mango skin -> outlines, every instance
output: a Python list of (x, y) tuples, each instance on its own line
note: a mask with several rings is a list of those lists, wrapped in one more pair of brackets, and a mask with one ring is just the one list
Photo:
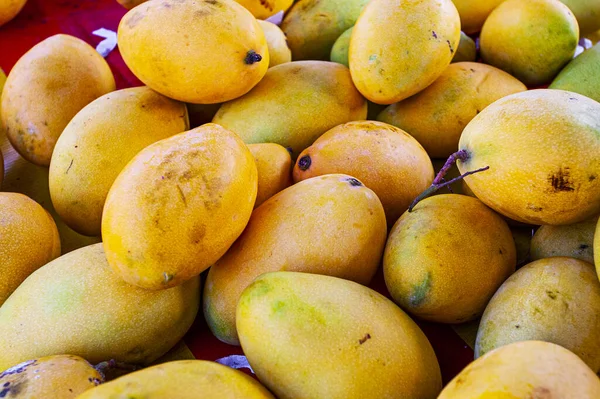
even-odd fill
[[(2, 187), (2, 183), (4, 178), (4, 161), (1, 149), (0, 147), (0, 187)], [(3, 70), (0, 67), (0, 99), (6, 79), (6, 76)], [(3, 129), (1, 121), (0, 124), (0, 138), (5, 135)], [(0, 102), (0, 116), (1, 114), (1, 100)]]
[(516, 250), (510, 229), (503, 219), (477, 199), (463, 195), (445, 194), (431, 197), (420, 202), (410, 213), (406, 212), (396, 223), (389, 234), (383, 260), (384, 274), (386, 285), (396, 303), (410, 314), (425, 320), (446, 323), (461, 323), (480, 317), (488, 302), (505, 280), (516, 270)]
[(283, 147), (277, 144), (271, 143), (264, 143), (262, 144), (249, 144), (248, 148), (254, 157), (257, 166), (258, 180), (258, 188), (256, 200), (254, 207), (255, 209), (268, 199), (288, 187), (292, 184), (291, 171), (291, 157), (289, 152)]
[(37, 165), (48, 167), (56, 141), (70, 120), (86, 105), (100, 96), (115, 90), (115, 81), (109, 66), (99, 53), (92, 47), (80, 39), (67, 35), (59, 34), (48, 38), (33, 47), (19, 59), (9, 74), (2, 95), (2, 124), (8, 138), (15, 149), (27, 160)]
[(288, 46), (286, 37), (282, 30), (276, 25), (268, 21), (258, 20), (259, 25), (263, 30), (267, 42), (269, 54), (269, 68), (283, 63), (290, 62), (292, 58), (291, 51)]
[(292, 51), (293, 60), (328, 60), (333, 45), (340, 35), (353, 26), (369, 0), (330, 0), (326, 1), (316, 0), (299, 0), (293, 6), (282, 21), (281, 27), (288, 39), (288, 43)]
[(507, 345), (489, 353), (470, 364), (445, 387), (438, 399), (469, 399), (496, 398), (500, 399), (525, 398), (600, 398), (600, 381), (593, 371), (577, 356), (561, 346), (541, 341), (525, 341)]
[(417, 325), (401, 310), (385, 297), (370, 289), (353, 282), (328, 276), (289, 272), (266, 273), (255, 280), (243, 293), (237, 308), (237, 324), (243, 349), (258, 378), (280, 399), (303, 398), (357, 399), (362, 398), (393, 398), (434, 399), (441, 390), (441, 378), (437, 359), (429, 342)]
[(218, 260), (241, 234), (250, 218), (257, 194), (257, 168), (251, 152), (235, 134), (215, 124), (208, 124), (157, 142), (147, 147), (135, 156), (117, 177), (107, 196), (102, 217), (102, 234), (108, 262), (114, 271), (128, 283), (152, 290), (174, 287), (198, 275)]
[(517, 271), (501, 286), (489, 303), (482, 317), (477, 336), (475, 350), (475, 358), (480, 357), (496, 348), (518, 341), (541, 340), (558, 344), (570, 350), (577, 355), (596, 373), (600, 370), (600, 342), (597, 338), (597, 332), (600, 328), (600, 283), (592, 265), (581, 260), (564, 257), (553, 257), (532, 262)]
[(477, 58), (477, 47), (474, 40), (461, 31), (460, 40), (458, 47), (452, 59), (451, 63), (462, 62), (475, 62)]
[(218, 103), (234, 99), (246, 93), (262, 79), (269, 66), (269, 53), (264, 33), (251, 13), (233, 0), (200, 1), (192, 0), (150, 0), (128, 12), (121, 20), (118, 30), (119, 49), (126, 64), (139, 79), (152, 89), (168, 97), (181, 101), (193, 103)]
[(17, 16), (24, 6), (28, 0), (3, 0), (0, 4), (0, 27), (10, 21)]
[(128, 9), (131, 9), (147, 1), (148, 0), (117, 0), (118, 3), (124, 7)]
[(259, 20), (263, 20), (268, 18), (282, 11), (287, 11), (290, 7), (293, 4), (294, 0), (234, 0), (243, 6), (247, 9)]
[[(298, 158), (293, 171), (294, 181), (298, 182), (312, 177), (334, 173), (342, 173), (354, 176), (375, 192), (384, 207), (388, 226), (392, 226), (418, 195), (430, 186), (433, 180), (434, 172), (431, 161), (422, 147), (415, 139), (402, 130), (381, 122), (369, 121), (357, 121), (340, 125), (326, 132), (314, 142), (312, 146), (303, 151)], [(353, 154), (350, 159), (347, 154)]]
[(419, 93), (407, 99), (389, 106), (376, 118), (381, 121), (396, 126), (412, 135), (425, 149), (431, 158), (446, 158), (457, 151), (459, 139), (465, 127), (480, 112), (495, 101), (508, 95), (528, 90), (525, 85), (507, 73), (496, 68), (480, 63), (464, 62), (450, 64), (436, 81)]
[(137, 87), (117, 91), (103, 96), (89, 104), (74, 117), (64, 130), (55, 147), (50, 164), (49, 181), (50, 194), (56, 211), (67, 224), (76, 231), (89, 236), (100, 236), (102, 211), (106, 197), (113, 183), (126, 164), (141, 150), (153, 143), (189, 129), (189, 125), (186, 105), (163, 96), (146, 87)]
[(594, 259), (597, 273), (600, 280), (600, 220), (599, 220), (595, 231), (593, 244), (594, 250)]
[(600, 213), (600, 159), (597, 155), (600, 151), (600, 103), (575, 93), (556, 90), (533, 90), (504, 97), (486, 108), (470, 122), (461, 135), (458, 149), (467, 151), (469, 158), (464, 162), (456, 162), (461, 173), (489, 166), (489, 170), (466, 177), (465, 181), (479, 199), (496, 211), (514, 220), (535, 225), (547, 224), (554, 225), (572, 224), (588, 219)]
[(341, 64), (349, 68), (349, 46), (353, 28), (349, 28), (336, 40), (332, 48), (330, 55), (330, 60)]
[(68, 355), (56, 355), (26, 361), (10, 368), (0, 374), (0, 394), (7, 399), (16, 398), (41, 399), (74, 399), (84, 392), (102, 383), (104, 378), (95, 368), (84, 359), (78, 356)]
[(549, 88), (575, 92), (586, 96), (596, 101), (600, 102), (600, 42), (578, 56), (563, 68), (550, 85)]
[(110, 359), (135, 364), (149, 364), (164, 354), (180, 340), (192, 324), (199, 307), (199, 278), (194, 278), (179, 287), (156, 292), (144, 290), (128, 284), (111, 272), (101, 244), (95, 244), (69, 253), (40, 268), (21, 284), (0, 309), (0, 370), (29, 359), (67, 353), (80, 356), (95, 364)]
[(333, 174), (306, 180), (289, 187), (265, 202), (255, 210), (245, 231), (225, 255), (210, 268), (204, 288), (203, 301), (204, 315), (213, 334), (222, 341), (234, 345), (239, 345), (236, 329), (236, 306), (243, 290), (261, 273), (284, 270), (330, 275), (368, 284), (376, 271), (382, 257), (387, 231), (383, 207), (375, 194), (356, 179), (347, 175)]
[(237, 133), (247, 144), (260, 143), (275, 143), (291, 148), (293, 160), (303, 150), (309, 146), (324, 132), (340, 124), (355, 120), (364, 120), (367, 115), (367, 103), (354, 86), (348, 69), (336, 63), (321, 61), (298, 61), (279, 65), (270, 69), (261, 82), (245, 96), (224, 104), (213, 118), (213, 122)]
[(588, 220), (570, 225), (562, 226), (541, 226), (534, 235), (531, 241), (531, 259), (534, 260), (557, 256), (564, 256), (576, 258), (594, 264), (594, 253), (593, 242), (598, 218), (597, 216)]
[(577, 21), (571, 11), (558, 0), (507, 0), (498, 6), (490, 15), (483, 26), (480, 37), (480, 52), (484, 62), (508, 72), (530, 87), (549, 83), (574, 56), (579, 38), (579, 29)]
[(559, 0), (563, 3), (568, 6), (568, 7), (576, 17), (582, 35), (592, 33), (600, 29), (600, 3), (594, 0)]
[(461, 24), (461, 29), (468, 34), (473, 34), (479, 32), (484, 24), (485, 21), (492, 11), (505, 0), (487, 0), (483, 1), (479, 0), (452, 0), (459, 12)]
[(0, 192), (0, 257), (1, 261), (0, 266), (0, 307), (14, 291), (31, 273), (59, 256), (61, 252), (61, 243), (56, 225), (48, 212), (37, 203), (25, 195), (14, 193)]
[(437, 79), (451, 62), (460, 40), (460, 20), (457, 10), (451, 0), (370, 0), (354, 26), (350, 43), (349, 61), (352, 78), (357, 88), (368, 100), (381, 104), (391, 104), (412, 96), (427, 87)]

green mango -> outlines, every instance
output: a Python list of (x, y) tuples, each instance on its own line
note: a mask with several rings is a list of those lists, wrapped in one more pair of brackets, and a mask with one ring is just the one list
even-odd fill
[(600, 102), (600, 42), (591, 48), (585, 51), (574, 59), (565, 67), (562, 70), (548, 88), (552, 89), (557, 89), (575, 92), (586, 96)]
[(331, 50), (330, 59), (332, 62), (336, 62), (349, 67), (349, 59), (348, 55), (351, 36), (353, 28), (349, 28), (336, 40)]
[(461, 31), (459, 45), (457, 49), (451, 62), (453, 63), (460, 62), (475, 62), (477, 58), (477, 49), (474, 40), (467, 35)]

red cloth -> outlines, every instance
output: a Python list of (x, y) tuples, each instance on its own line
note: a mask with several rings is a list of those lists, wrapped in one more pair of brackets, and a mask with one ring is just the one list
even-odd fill
[[(60, 33), (68, 34), (81, 38), (95, 47), (103, 38), (92, 35), (93, 31), (102, 28), (117, 31), (119, 21), (126, 11), (114, 0), (30, 0), (20, 15), (0, 29), (0, 65), (7, 74), (17, 60), (30, 48), (49, 36)], [(449, 326), (418, 322), (428, 337), (437, 354), (445, 382), (447, 382), (465, 367), (473, 358), (473, 352)], [(185, 338), (187, 345), (198, 359), (214, 360), (231, 354), (242, 354), (241, 348), (230, 346), (220, 342), (209, 331), (200, 312), (194, 325)], [(128, 69), (116, 48), (107, 58), (115, 76), (118, 88), (142, 85)], [(380, 271), (371, 287), (389, 297)]]

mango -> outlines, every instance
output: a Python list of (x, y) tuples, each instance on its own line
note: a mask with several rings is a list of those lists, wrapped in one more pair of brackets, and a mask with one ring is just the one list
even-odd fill
[(246, 93), (262, 79), (269, 66), (269, 53), (264, 34), (258, 23), (249, 11), (233, 0), (213, 0), (207, 1), (185, 0), (150, 0), (131, 10), (122, 18), (118, 30), (119, 49), (127, 66), (145, 84), (154, 90), (170, 98), (191, 103), (218, 103), (234, 99)]
[(236, 306), (242, 292), (257, 277), (266, 272), (285, 270), (331, 275), (368, 284), (376, 272), (382, 256), (387, 231), (383, 207), (375, 194), (354, 177), (338, 174), (317, 177), (300, 182), (284, 190), (268, 200), (255, 210), (244, 232), (226, 254), (210, 268), (204, 288), (203, 299), (204, 315), (213, 334), (222, 341), (234, 345), (239, 344), (236, 328)]
[(59, 256), (61, 252), (61, 245), (57, 227), (49, 213), (37, 203), (23, 194), (1, 192), (0, 197), (0, 297), (0, 306), (4, 303), (14, 290), (31, 274), (36, 270)]
[(349, 68), (349, 51), (350, 41), (353, 29), (354, 28), (349, 28), (336, 40), (332, 48), (330, 55), (330, 60), (341, 64)]
[(117, 2), (127, 9), (131, 9), (147, 1), (148, 0), (117, 0)]
[(407, 99), (388, 106), (376, 119), (396, 126), (412, 135), (425, 149), (431, 158), (446, 158), (457, 150), (459, 140), (464, 129), (471, 120), (489, 105), (499, 99), (509, 95), (527, 90), (526, 86), (509, 74), (491, 66), (479, 63), (468, 62), (452, 63), (435, 82), (419, 93)]
[(355, 399), (362, 398), (389, 398), (434, 399), (441, 389), (440, 371), (435, 354), (425, 335), (409, 317), (389, 300), (375, 291), (353, 282), (328, 276), (289, 272), (264, 273), (243, 292), (237, 307), (237, 323), (243, 350), (258, 378), (280, 399), (303, 398)]
[(600, 30), (597, 30), (597, 31), (590, 33), (586, 34), (585, 37), (586, 38), (591, 41), (594, 45), (600, 42)]
[(581, 34), (588, 34), (596, 31), (600, 29), (600, 2), (593, 0), (559, 0), (567, 6), (577, 19)]
[(467, 160), (456, 163), (462, 173), (489, 166), (489, 170), (466, 177), (465, 181), (479, 199), (496, 211), (514, 220), (535, 225), (548, 224), (553, 225), (572, 224), (588, 219), (600, 213), (600, 159), (597, 155), (600, 151), (600, 103), (575, 93), (556, 90), (533, 90), (504, 97), (486, 108), (467, 125), (460, 138), (459, 149), (467, 152)]
[(456, 7), (460, 15), (461, 27), (464, 32), (468, 34), (473, 34), (479, 32), (484, 24), (485, 21), (491, 12), (500, 4), (505, 0), (487, 0), (483, 1), (479, 0), (452, 0)]
[(483, 315), (478, 331), (475, 350), (475, 358), (480, 357), (497, 348), (517, 341), (540, 340), (554, 343), (562, 346), (576, 354), (596, 373), (600, 370), (600, 341), (596, 338), (600, 327), (600, 283), (592, 265), (578, 259), (563, 257), (553, 257), (532, 262), (517, 271), (498, 290), (489, 303)]
[(298, 0), (284, 17), (281, 26), (287, 37), (292, 54), (293, 60), (328, 60), (333, 45), (340, 35), (353, 26), (369, 0)]
[(476, 360), (467, 367), (444, 388), (438, 399), (467, 399), (496, 398), (500, 399), (523, 398), (600, 398), (600, 381), (594, 373), (583, 361), (570, 351), (558, 345), (541, 341), (526, 341), (511, 344), (497, 349)]
[(282, 30), (276, 25), (268, 21), (258, 20), (259, 25), (263, 30), (267, 43), (269, 55), (269, 68), (287, 62), (291, 62), (291, 51), (288, 46), (286, 37)]
[(257, 194), (257, 168), (252, 154), (237, 135), (218, 125), (208, 124), (154, 143), (137, 154), (118, 175), (107, 196), (102, 215), (102, 236), (108, 262), (115, 273), (129, 283), (146, 289), (157, 290), (176, 286), (198, 275), (221, 257), (244, 230), (252, 212)]
[(511, 232), (515, 243), (517, 258), (517, 267), (521, 266), (529, 262), (531, 258), (531, 245), (534, 233), (534, 229), (530, 227), (525, 227), (511, 226)]
[(549, 257), (562, 256), (570, 257), (580, 259), (589, 263), (594, 264), (593, 240), (598, 220), (597, 216), (586, 221), (564, 226), (541, 226), (534, 235), (531, 242), (531, 259), (536, 260)]
[(402, 130), (381, 122), (369, 121), (358, 121), (340, 125), (330, 130), (317, 139), (312, 146), (303, 151), (298, 158), (293, 173), (296, 182), (317, 176), (335, 173), (347, 174), (357, 178), (376, 193), (384, 208), (388, 226), (392, 226), (416, 197), (432, 183), (434, 175), (433, 167), (431, 161), (422, 147), (415, 139)]
[(392, 228), (387, 241), (383, 262), (385, 283), (395, 302), (407, 312), (421, 319), (445, 323), (461, 323), (475, 319), (482, 314), (489, 300), (506, 279), (516, 270), (516, 250), (510, 229), (502, 218), (477, 199), (458, 194), (444, 194), (428, 198), (417, 204), (413, 211), (404, 213)]
[(243, 6), (247, 9), (258, 19), (266, 19), (280, 12), (284, 12), (288, 10), (292, 4), (293, 4), (294, 0), (234, 0)]
[(460, 39), (458, 47), (452, 59), (451, 63), (460, 62), (475, 62), (477, 58), (477, 47), (475, 41), (468, 36), (462, 31), (461, 32)]
[(391, 104), (412, 96), (427, 87), (437, 79), (451, 62), (460, 40), (460, 21), (458, 12), (451, 0), (370, 0), (354, 26), (350, 43), (349, 61), (352, 78), (358, 90), (369, 100), (381, 104)]
[(256, 200), (254, 207), (255, 209), (265, 201), (292, 184), (291, 171), (291, 160), (290, 153), (283, 147), (277, 144), (271, 143), (266, 143), (262, 144), (249, 144), (248, 148), (254, 157), (256, 163), (258, 176), (258, 188)]
[(104, 381), (104, 377), (90, 364), (84, 359), (78, 356), (68, 355), (55, 355), (26, 361), (10, 368), (0, 374), (0, 397), (9, 399), (14, 398), (43, 399), (74, 399), (84, 392), (98, 385)]
[[(4, 161), (2, 153), (2, 149), (0, 147), (0, 187), (2, 186), (2, 182), (4, 177)], [(3, 70), (0, 67), (0, 99), (6, 79), (6, 75), (5, 75)], [(0, 121), (0, 137), (4, 136), (3, 127), (2, 129), (2, 124)], [(0, 116), (1, 114), (1, 100), (0, 102)]]
[(17, 16), (28, 0), (3, 0), (0, 4), (0, 27), (13, 19), (13, 18)]
[(128, 284), (111, 272), (101, 244), (95, 244), (69, 253), (43, 266), (26, 279), (0, 308), (0, 370), (30, 359), (65, 353), (81, 356), (94, 364), (110, 359), (133, 364), (148, 364), (160, 357), (178, 342), (191, 326), (199, 307), (199, 278), (195, 278), (178, 287), (156, 292), (144, 290)]
[(480, 40), (480, 52), (484, 62), (508, 72), (527, 85), (534, 86), (548, 84), (574, 56), (579, 38), (579, 29), (577, 21), (571, 11), (558, 0), (508, 0), (503, 2), (489, 15), (481, 31)]
[(594, 253), (594, 262), (596, 266), (596, 270), (599, 277), (600, 279), (600, 219), (597, 224), (596, 228), (593, 241)]
[(37, 165), (48, 167), (56, 141), (70, 120), (86, 105), (100, 96), (115, 90), (115, 82), (109, 66), (99, 53), (84, 41), (69, 35), (59, 34), (46, 39), (33, 47), (15, 64), (8, 77), (2, 93), (2, 123), (8, 138), (15, 149), (27, 160)]
[(49, 187), (53, 205), (57, 212), (66, 224), (78, 232), (90, 236), (100, 236), (102, 211), (106, 197), (114, 181), (126, 164), (140, 151), (152, 143), (189, 129), (187, 110), (185, 104), (172, 100), (157, 93), (146, 87), (136, 87), (110, 93), (94, 101), (82, 109), (68, 124), (56, 144), (51, 160), (49, 176)]
[(550, 85), (549, 88), (554, 89), (565, 90), (581, 94), (600, 102), (600, 42), (578, 56), (563, 68)]
[(355, 120), (365, 119), (367, 115), (367, 103), (353, 85), (349, 70), (343, 66), (336, 63), (321, 61), (302, 61), (282, 64), (270, 69), (260, 83), (246, 95), (233, 101), (223, 104), (212, 121), (236, 133), (247, 143), (275, 143), (291, 148), (293, 160), (302, 151), (309, 146), (324, 132), (340, 124)]
[(240, 371), (212, 362), (200, 360), (181, 360), (167, 363), (140, 370), (99, 386), (86, 392), (78, 397), (78, 399), (112, 399), (131, 398), (160, 399), (164, 398), (193, 399), (201, 398), (206, 399), (275, 399), (272, 395), (256, 380)]

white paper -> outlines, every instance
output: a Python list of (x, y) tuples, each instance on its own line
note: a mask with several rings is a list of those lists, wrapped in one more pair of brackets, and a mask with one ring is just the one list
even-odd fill
[(249, 363), (246, 357), (241, 355), (233, 355), (218, 359), (217, 358), (216, 362), (223, 365), (236, 369), (246, 368), (250, 370), (254, 375), (254, 372)]
[(117, 33), (111, 30), (106, 29), (102, 28), (91, 33), (99, 37), (106, 38), (96, 46), (96, 50), (103, 56), (101, 57), (106, 57), (116, 48), (117, 44)]

